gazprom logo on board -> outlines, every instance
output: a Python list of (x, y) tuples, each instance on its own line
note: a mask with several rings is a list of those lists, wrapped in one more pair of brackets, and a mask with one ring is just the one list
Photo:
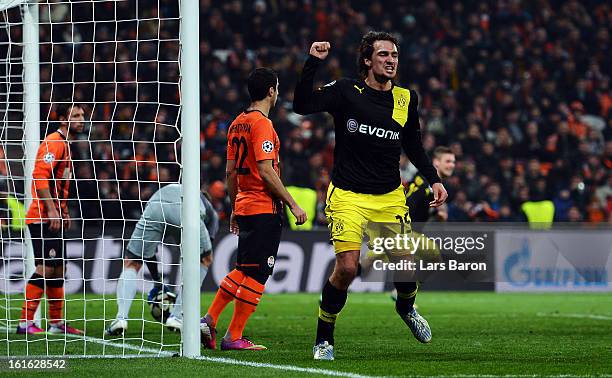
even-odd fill
[(577, 287), (608, 286), (607, 271), (605, 267), (597, 266), (561, 268), (556, 266), (557, 262), (556, 256), (548, 261), (544, 262), (533, 263), (529, 239), (524, 238), (520, 249), (510, 254), (505, 260), (503, 264), (503, 268), (504, 280), (514, 286), (521, 287), (529, 286), (536, 287)]

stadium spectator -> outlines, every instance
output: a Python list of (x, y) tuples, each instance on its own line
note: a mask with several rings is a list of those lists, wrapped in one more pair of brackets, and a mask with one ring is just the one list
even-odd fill
[[(4, 238), (10, 239), (11, 237), (16, 238), (23, 238), (22, 231), (26, 227), (25, 220), (26, 209), (23, 203), (12, 194), (9, 190), (9, 186), (6, 180), (0, 180), (0, 234), (2, 234)], [(5, 234), (4, 230), (8, 231)]]
[[(470, 2), (452, 6), (441, 0), (423, 3), (391, 0), (385, 2), (311, 1), (298, 0), (245, 2), (239, 0), (224, 2), (202, 1), (200, 36), (202, 135), (206, 151), (202, 154), (205, 185), (219, 179), (218, 174), (208, 177), (223, 154), (227, 124), (249, 103), (244, 87), (246, 75), (256, 66), (268, 65), (278, 71), (281, 83), (279, 105), (271, 117), (286, 143), (281, 150), (286, 183), (315, 189), (320, 168), (316, 154), (323, 153), (324, 168), (332, 165), (333, 121), (322, 114), (303, 119), (291, 112), (292, 93), (309, 44), (326, 36), (335, 48), (321, 69), (321, 78), (355, 77), (354, 48), (366, 30), (381, 28), (394, 32), (400, 39), (399, 83), (418, 90), (426, 152), (440, 144), (450, 145), (457, 158), (457, 187), (465, 187), (468, 202), (481, 203), (487, 194), (479, 179), (486, 174), (488, 184), (497, 183), (507, 199), (513, 219), (519, 217), (523, 180), (533, 189), (531, 162), (539, 161), (539, 175), (546, 180), (544, 190), (553, 201), (563, 189), (571, 191), (572, 219), (593, 219), (587, 215), (594, 193), (608, 182), (612, 169), (612, 106), (610, 34), (610, 5), (604, 2), (566, 0), (560, 1), (518, 2), (509, 7), (503, 2)], [(152, 177), (146, 162), (142, 172), (124, 163), (135, 159), (139, 141), (151, 141), (150, 127), (155, 121), (168, 132), (156, 135), (156, 164), (169, 163), (171, 179), (178, 179), (177, 152), (173, 143), (177, 137), (178, 106), (135, 104), (137, 93), (148, 101), (177, 104), (177, 87), (169, 85), (151, 90), (138, 82), (159, 75), (166, 83), (177, 83), (176, 64), (158, 71), (156, 64), (138, 64), (130, 59), (138, 48), (138, 60), (148, 57), (177, 61), (178, 45), (165, 43), (160, 49), (152, 32), (151, 42), (132, 43), (129, 28), (112, 29), (104, 23), (81, 23), (76, 25), (73, 32), (82, 41), (74, 51), (70, 43), (53, 43), (71, 40), (71, 32), (41, 28), (41, 77), (44, 82), (67, 83), (94, 75), (99, 84), (78, 84), (75, 93), (76, 101), (99, 101), (93, 110), (89, 140), (93, 140), (90, 157), (99, 161), (114, 159), (118, 164), (96, 164), (92, 169), (103, 199), (119, 198), (122, 203), (144, 200), (157, 189), (154, 182), (140, 182), (136, 191), (115, 188), (137, 176)], [(96, 20), (128, 12), (129, 3), (100, 2), (96, 7)], [(94, 42), (117, 40), (116, 48), (95, 48), (96, 62), (118, 62), (116, 79), (110, 64), (80, 64), (73, 77), (72, 63), (91, 63)], [(49, 13), (58, 22), (73, 15), (92, 13), (80, 10), (85, 4), (73, 4), (72, 12), (53, 7), (52, 12), (40, 12), (43, 19)], [(139, 18), (176, 17), (169, 0), (160, 0), (164, 14), (155, 16), (152, 9), (140, 8)], [(72, 84), (53, 84), (54, 96), (73, 90)], [(43, 84), (41, 104), (50, 104), (51, 86)], [(450, 204), (449, 219), (466, 206)], [(103, 184), (98, 175), (104, 170), (112, 185)], [(170, 29), (160, 31), (164, 39), (172, 35)], [(603, 208), (606, 220), (611, 216), (607, 203)], [(301, 126), (308, 121), (310, 134)], [(403, 165), (403, 171), (409, 174), (411, 169)], [(52, 109), (50, 118), (57, 119)]]

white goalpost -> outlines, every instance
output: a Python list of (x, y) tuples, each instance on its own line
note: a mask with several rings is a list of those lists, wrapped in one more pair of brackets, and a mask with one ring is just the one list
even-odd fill
[(199, 230), (199, 207), (192, 204), (199, 204), (200, 198), (200, 165), (199, 136), (200, 132), (199, 89), (199, 13), (198, 2), (187, 0), (181, 0), (181, 8), (184, 12), (181, 19), (181, 72), (189, 75), (183, 75), (181, 80), (182, 108), (181, 128), (183, 133), (183, 153), (182, 157), (183, 169), (183, 183), (182, 224), (183, 228), (182, 247), (182, 276), (194, 278), (183, 281), (183, 307), (184, 311), (183, 336), (183, 355), (191, 358), (200, 356), (200, 339), (199, 320), (200, 298), (200, 281), (195, 278), (200, 277), (199, 262), (200, 239)]
[[(23, 62), (24, 116), (23, 123), (24, 127), (25, 155), (24, 179), (25, 207), (29, 207), (32, 201), (31, 187), (32, 183), (32, 175), (34, 168), (34, 159), (40, 138), (40, 94), (39, 55), (38, 46), (39, 42), (38, 27), (38, 5), (27, 4), (22, 6), (23, 22), (23, 43), (24, 47), (23, 54), (24, 58)], [(31, 276), (35, 269), (32, 245), (28, 229), (24, 228), (24, 240), (26, 256), (25, 263), (25, 277)], [(40, 327), (40, 307), (35, 314), (35, 321)]]
[[(66, 1), (0, 0), (0, 223), (1, 227), (0, 254), (0, 357), (29, 356), (174, 356), (198, 357), (200, 353), (199, 221), (200, 183), (199, 38), (199, 2), (190, 0), (80, 0)], [(23, 211), (15, 211), (17, 205), (26, 210), (34, 197), (31, 188), (37, 150), (42, 140), (57, 129), (60, 105), (83, 104), (86, 121), (84, 131), (70, 142), (71, 177), (67, 203), (73, 227), (64, 233), (66, 270), (63, 321), (84, 331), (84, 335), (56, 334), (16, 334), (17, 324), (23, 324), (22, 313), (26, 285), (34, 270), (34, 255), (28, 227), (23, 224)], [(183, 334), (171, 332), (152, 317), (147, 295), (154, 283), (145, 264), (137, 277), (138, 292), (130, 305), (127, 330), (119, 336), (108, 336), (103, 332), (117, 313), (116, 286), (123, 267), (123, 256), (132, 232), (151, 196), (160, 188), (170, 183), (182, 183), (182, 212), (180, 238), (164, 238), (157, 252), (161, 282), (176, 294), (183, 290)], [(34, 321), (44, 330), (48, 325), (48, 303), (43, 296)], [(164, 222), (164, 235), (172, 226)]]

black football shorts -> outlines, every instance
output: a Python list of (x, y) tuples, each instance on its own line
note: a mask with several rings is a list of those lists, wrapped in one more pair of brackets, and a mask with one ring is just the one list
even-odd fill
[(64, 263), (65, 242), (61, 235), (61, 227), (59, 231), (55, 232), (49, 231), (49, 223), (36, 223), (27, 225), (30, 233), (32, 243), (36, 266), (41, 265), (52, 267), (60, 266)]
[(280, 214), (255, 214), (257, 215), (239, 216), (235, 216), (239, 227), (239, 237), (237, 263), (237, 270), (243, 271), (247, 275), (252, 276), (271, 275), (273, 270), (277, 255), (280, 242), (282, 227), (282, 222)]

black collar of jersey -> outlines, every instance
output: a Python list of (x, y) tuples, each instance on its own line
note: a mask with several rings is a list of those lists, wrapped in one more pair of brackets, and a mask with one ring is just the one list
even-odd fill
[(262, 114), (265, 118), (268, 118), (264, 113), (257, 109), (248, 110), (248, 109), (243, 112), (244, 114), (248, 114), (254, 112), (258, 112)]
[(393, 88), (396, 86), (393, 80), (391, 80), (391, 84), (392, 84), (391, 88), (388, 90), (378, 90), (371, 87), (366, 83), (364, 79), (359, 79), (358, 81), (358, 85), (361, 86), (365, 87), (367, 91), (371, 93), (376, 94), (386, 95), (392, 93)]

